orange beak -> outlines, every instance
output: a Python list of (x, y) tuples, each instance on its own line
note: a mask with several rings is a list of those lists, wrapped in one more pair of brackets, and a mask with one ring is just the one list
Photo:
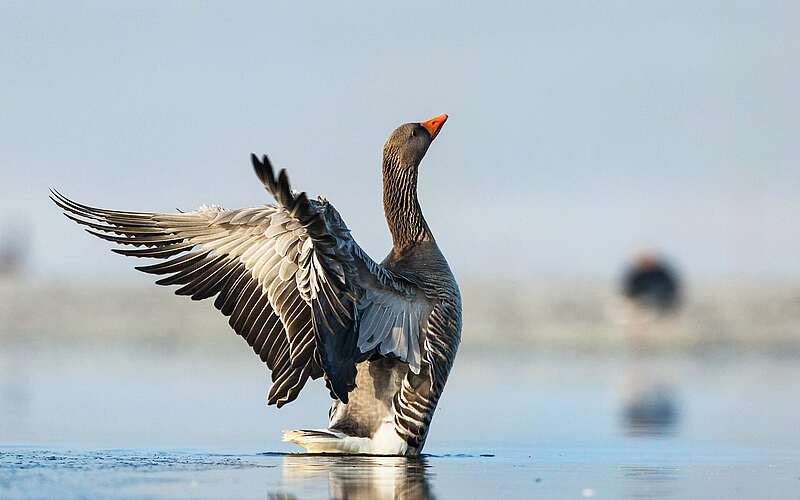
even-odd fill
[(448, 118), (448, 114), (441, 114), (427, 121), (420, 123), (428, 131), (430, 135), (432, 141), (437, 136), (441, 128), (444, 124)]

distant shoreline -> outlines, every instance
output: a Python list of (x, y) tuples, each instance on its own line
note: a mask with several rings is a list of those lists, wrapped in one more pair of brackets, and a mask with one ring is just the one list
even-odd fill
[[(464, 308), (463, 345), (468, 348), (525, 348), (572, 351), (622, 351), (630, 349), (632, 343), (646, 350), (665, 351), (727, 350), (786, 353), (800, 353), (800, 286), (763, 284), (719, 283), (689, 288), (681, 313), (661, 319), (637, 312), (619, 296), (613, 286), (597, 281), (569, 280), (551, 280), (539, 283), (500, 281), (468, 281), (462, 285)], [(0, 282), (0, 340), (5, 346), (18, 345), (89, 343), (100, 345), (126, 343), (182, 350), (186, 345), (217, 344), (226, 334), (235, 335), (209, 299), (199, 304), (175, 295), (168, 289), (146, 286), (90, 286), (62, 283), (53, 285)]]

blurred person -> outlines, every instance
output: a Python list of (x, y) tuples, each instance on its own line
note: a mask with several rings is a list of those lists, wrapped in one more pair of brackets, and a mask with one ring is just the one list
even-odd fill
[(647, 348), (668, 337), (674, 326), (665, 320), (679, 310), (681, 303), (681, 285), (676, 270), (663, 258), (650, 250), (638, 254), (622, 277), (621, 292), (627, 303), (625, 328), (626, 338), (634, 356), (625, 365), (623, 397), (621, 413), (623, 426), (627, 434), (633, 436), (665, 436), (675, 432), (680, 416), (680, 407), (675, 389), (670, 382), (671, 377), (646, 354)]
[(622, 280), (622, 294), (629, 300), (641, 308), (660, 314), (665, 314), (673, 312), (679, 308), (681, 301), (681, 286), (679, 278), (673, 267), (662, 258), (651, 252), (644, 252), (638, 255), (630, 267), (625, 273)]
[(618, 311), (622, 314), (620, 323), (628, 344), (635, 352), (665, 341), (678, 325), (674, 322), (681, 307), (682, 299), (682, 285), (677, 272), (664, 258), (651, 251), (644, 251), (637, 255), (622, 276), (620, 287), (620, 294), (624, 300), (623, 307)]

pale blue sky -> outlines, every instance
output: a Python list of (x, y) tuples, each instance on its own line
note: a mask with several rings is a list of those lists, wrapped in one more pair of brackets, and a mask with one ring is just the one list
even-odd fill
[(108, 245), (84, 235), (47, 203), (48, 185), (86, 203), (120, 209), (158, 210), (187, 209), (213, 202), (235, 207), (268, 202), (249, 166), (249, 152), (268, 152), (278, 166), (289, 167), (295, 188), (328, 196), (344, 216), (360, 244), (380, 260), (390, 245), (380, 205), (380, 146), (395, 126), (446, 112), (451, 117), (423, 163), (420, 188), (423, 209), (455, 271), (461, 277), (555, 274), (613, 276), (630, 253), (646, 245), (664, 250), (694, 277), (800, 276), (800, 54), (800, 2), (627, 2), (479, 3), (395, 2), (390, 5), (318, 3), (310, 7), (262, 2), (3, 2), (0, 6), (0, 204), (3, 220), (21, 219), (32, 226), (32, 268), (38, 275), (148, 281), (129, 270), (133, 262), (107, 252)]

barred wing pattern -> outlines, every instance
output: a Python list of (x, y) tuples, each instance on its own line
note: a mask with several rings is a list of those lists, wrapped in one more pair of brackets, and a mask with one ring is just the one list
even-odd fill
[(111, 242), (140, 248), (112, 250), (126, 256), (168, 259), (158, 264), (136, 267), (143, 272), (166, 276), (155, 283), (163, 285), (182, 285), (175, 293), (199, 300), (216, 296), (214, 305), (229, 318), (231, 327), (248, 342), (272, 372), (272, 384), (267, 401), (280, 407), (296, 398), (308, 379), (324, 376), (332, 397), (347, 403), (349, 393), (355, 386), (356, 364), (374, 354), (396, 357), (409, 363), (416, 374), (420, 369), (419, 320), (423, 306), (415, 287), (371, 260), (355, 242), (335, 208), (324, 200), (308, 200), (305, 193), (293, 194), (284, 170), (276, 179), (268, 159), (252, 157), (257, 175), (279, 203), (273, 206), (234, 210), (208, 206), (193, 212), (171, 214), (106, 210), (79, 204), (53, 190), (51, 198), (71, 220), (88, 227), (87, 232)]

